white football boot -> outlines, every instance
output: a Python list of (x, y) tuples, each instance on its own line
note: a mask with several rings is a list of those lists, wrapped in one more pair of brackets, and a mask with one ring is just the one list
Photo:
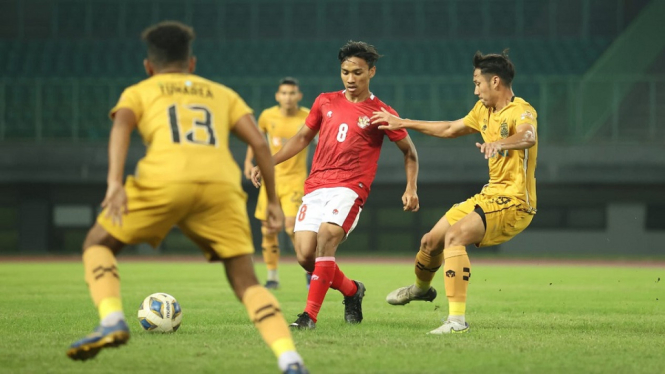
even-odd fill
[(446, 320), (443, 325), (429, 332), (428, 334), (440, 335), (445, 334), (467, 333), (469, 330), (469, 326), (466, 322), (463, 324), (459, 322), (452, 320)]

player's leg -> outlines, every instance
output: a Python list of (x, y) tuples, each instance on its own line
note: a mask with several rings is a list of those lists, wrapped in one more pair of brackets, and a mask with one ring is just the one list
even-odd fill
[[(331, 285), (335, 276), (336, 266), (334, 256), (337, 247), (344, 237), (344, 232), (341, 227), (326, 223), (322, 223), (316, 236), (316, 254), (305, 310), (303, 314), (299, 320), (309, 318), (314, 323), (316, 323), (320, 309), (326, 294)], [(295, 328), (312, 328), (315, 326), (308, 321), (297, 321), (291, 325)], [(311, 266), (311, 256), (307, 257), (308, 266)]]
[(279, 286), (278, 265), (280, 254), (278, 235), (277, 231), (268, 227), (266, 221), (261, 221), (262, 227), (261, 226), (262, 240), (262, 255), (267, 268), (267, 279), (265, 287), (269, 289), (277, 289)]
[(196, 208), (189, 212), (178, 224), (185, 234), (199, 246), (210, 261), (219, 260), (223, 261), (228, 279), (235, 294), (248, 311), (249, 316), (266, 343), (272, 350), (277, 358), (281, 370), (286, 371), (291, 366), (302, 366), (302, 360), (296, 351), (291, 336), (277, 300), (267, 289), (259, 285), (255, 274), (251, 257), (254, 251), (246, 208), (246, 195), (239, 186), (231, 186), (224, 184), (211, 183), (202, 186)]
[(467, 292), (471, 271), (471, 264), (466, 249), (467, 245), (480, 243), (485, 235), (484, 212), (478, 207), (477, 210), (471, 212), (450, 227), (445, 237), (444, 262), (444, 280), (446, 292), (449, 303), (449, 313), (448, 317), (442, 326), (430, 332), (432, 334), (443, 334), (469, 331), (465, 318)]
[(125, 321), (120, 294), (120, 279), (115, 256), (126, 245), (109, 234), (98, 222), (88, 232), (83, 245), (83, 260), (85, 279), (95, 306), (99, 312), (100, 324), (93, 333), (73, 343), (67, 351), (67, 355), (74, 360), (86, 360), (97, 355), (102, 348), (125, 344), (129, 339), (129, 329)]
[(317, 232), (313, 231), (298, 231), (294, 232), (293, 239), (294, 248), (298, 262), (305, 271), (307, 286), (309, 288), (311, 279), (311, 275), (314, 269), (314, 265), (316, 256)]
[(348, 188), (334, 188), (327, 189), (322, 218), (323, 222), (319, 228), (317, 236), (317, 244), (315, 266), (309, 291), (306, 311), (315, 321), (322, 303), (329, 288), (336, 289), (344, 295), (345, 313), (345, 320), (349, 323), (359, 323), (363, 320), (362, 311), (362, 302), (365, 292), (364, 284), (347, 278), (337, 264), (335, 258), (335, 254), (339, 245), (353, 230), (357, 224), (362, 208), (357, 194)]
[(392, 305), (405, 305), (412, 301), (432, 301), (437, 297), (437, 292), (431, 285), (434, 276), (440, 267), (443, 261), (443, 250), (446, 233), (451, 226), (446, 216), (443, 216), (430, 231), (422, 237), (420, 247), (415, 260), (415, 273), (416, 277), (415, 284), (399, 288), (386, 296), (386, 301)]
[(266, 221), (267, 215), (267, 197), (265, 188), (263, 185), (259, 192), (255, 213), (255, 217), (261, 221), (262, 245), (262, 254), (267, 270), (267, 279), (265, 287), (271, 289), (277, 289), (279, 286), (278, 271), (278, 265), (280, 253), (278, 235), (278, 231), (268, 228)]
[(223, 259), (227, 277), (238, 299), (245, 305), (250, 319), (254, 324), (266, 343), (271, 349), (277, 358), (280, 369), (285, 372), (292, 365), (303, 365), (303, 360), (296, 350), (292, 337), (277, 300), (266, 288), (260, 286), (254, 272), (251, 255), (247, 254)]
[(154, 185), (147, 186), (139, 184), (130, 176), (125, 185), (130, 212), (123, 216), (122, 226), (115, 224), (107, 217), (105, 210), (101, 212), (95, 224), (88, 234), (84, 243), (83, 260), (86, 280), (93, 300), (100, 314), (100, 324), (93, 333), (72, 344), (66, 354), (76, 360), (84, 360), (94, 357), (102, 348), (117, 346), (126, 342), (129, 338), (129, 330), (124, 320), (120, 295), (120, 279), (115, 256), (125, 244), (148, 242), (154, 247), (160, 242), (183, 213), (183, 209), (191, 205), (190, 198), (193, 195), (186, 184)]

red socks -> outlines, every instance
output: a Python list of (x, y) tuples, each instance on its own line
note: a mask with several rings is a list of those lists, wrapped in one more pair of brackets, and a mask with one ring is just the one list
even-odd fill
[(313, 321), (316, 322), (318, 314), (326, 294), (329, 288), (337, 289), (346, 296), (353, 296), (357, 291), (357, 285), (343, 274), (335, 262), (335, 257), (320, 257), (316, 259), (314, 272), (312, 274), (310, 286), (305, 310)]

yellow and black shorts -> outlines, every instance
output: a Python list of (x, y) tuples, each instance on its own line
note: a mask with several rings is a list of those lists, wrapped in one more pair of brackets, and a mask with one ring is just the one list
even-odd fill
[[(284, 181), (277, 181), (276, 190), (285, 217), (295, 217), (298, 213), (304, 193), (304, 179), (300, 178)], [(266, 221), (267, 199), (267, 194), (263, 184), (260, 189), (255, 212), (255, 217), (262, 221)]]
[(124, 215), (120, 226), (113, 223), (106, 215), (106, 210), (102, 211), (96, 220), (106, 231), (119, 240), (128, 244), (146, 242), (155, 247), (164, 239), (173, 226), (177, 226), (202, 249), (207, 259), (211, 261), (247, 254), (253, 254), (254, 250), (246, 207), (247, 196), (240, 186), (226, 183), (158, 182), (139, 181), (130, 176), (124, 185), (128, 200), (128, 214)]
[(445, 216), (451, 226), (473, 211), (479, 209), (484, 213), (485, 234), (480, 243), (476, 243), (476, 247), (483, 247), (497, 245), (506, 242), (524, 230), (531, 222), (533, 218), (533, 213), (527, 212), (524, 207), (523, 203), (513, 197), (505, 196), (495, 196), (489, 197), (482, 194), (477, 194), (461, 203), (455, 205), (449, 209)]

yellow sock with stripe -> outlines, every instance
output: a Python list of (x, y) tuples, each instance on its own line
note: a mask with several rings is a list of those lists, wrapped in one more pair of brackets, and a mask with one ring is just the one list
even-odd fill
[(416, 287), (422, 291), (424, 294), (430, 287), (431, 282), (435, 275), (436, 271), (440, 268), (443, 261), (443, 253), (434, 256), (433, 257), (421, 250), (417, 253), (415, 261)]
[(108, 247), (97, 245), (86, 249), (83, 254), (83, 260), (85, 275), (85, 279), (88, 286), (94, 303), (99, 312), (100, 320), (104, 320), (111, 315), (115, 313), (115, 319), (124, 317), (122, 314), (122, 304), (120, 296), (120, 281), (119, 274), (115, 257), (113, 253)]
[(280, 254), (280, 250), (278, 240), (278, 236), (277, 232), (270, 232), (266, 227), (262, 227), (261, 230), (263, 239), (262, 240), (262, 252), (264, 261), (268, 270), (268, 280), (278, 281), (278, 275), (277, 271)]
[(281, 312), (279, 304), (275, 297), (267, 290), (259, 285), (255, 285), (248, 288), (243, 296), (242, 301), (248, 312), (250, 319), (255, 325), (266, 343), (270, 347), (277, 358), (288, 352), (296, 352), (294, 343), (286, 322)]
[(467, 293), (469, 279), (471, 275), (470, 268), (470, 262), (465, 246), (453, 246), (445, 249), (443, 253), (445, 261), (444, 266), (444, 280), (446, 292), (449, 303), (449, 319), (457, 321), (461, 323), (465, 323), (465, 317)]

